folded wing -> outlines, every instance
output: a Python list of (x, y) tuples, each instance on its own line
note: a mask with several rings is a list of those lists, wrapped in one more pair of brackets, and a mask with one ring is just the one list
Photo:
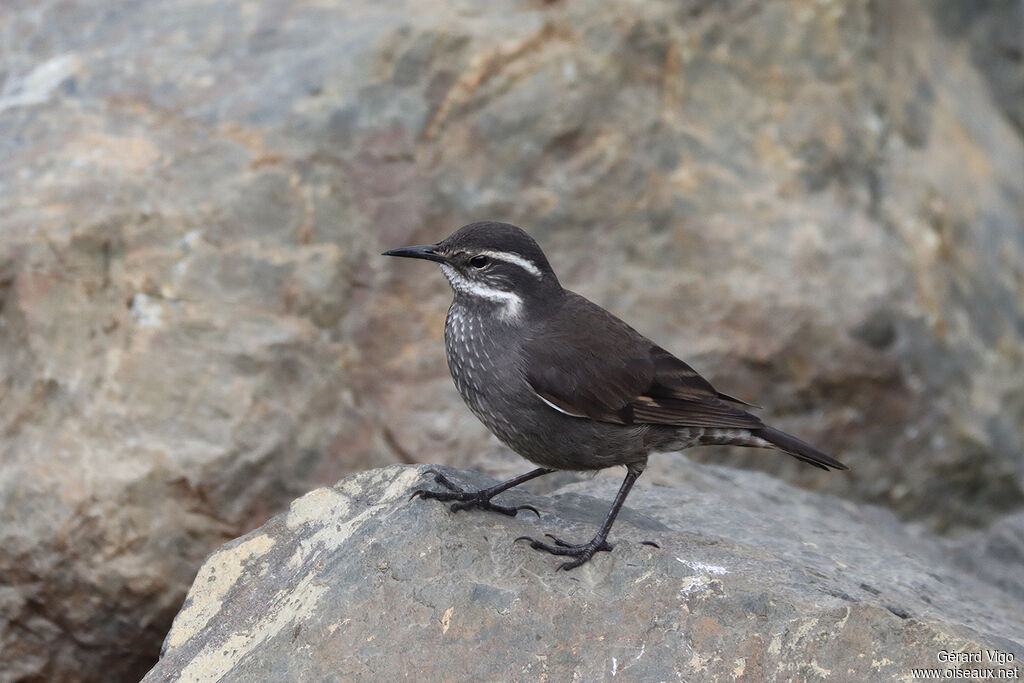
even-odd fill
[[(525, 371), (529, 383), (538, 396), (562, 412), (601, 421), (622, 424), (645, 423), (687, 427), (758, 429), (764, 425), (759, 418), (731, 404), (743, 402), (718, 392), (711, 384), (688, 365), (641, 335), (623, 322), (580, 296), (585, 305), (573, 306), (580, 316), (600, 319), (567, 321), (563, 316), (554, 316), (534, 334), (524, 355), (531, 362)], [(599, 329), (606, 331), (598, 337), (578, 334), (578, 329)]]

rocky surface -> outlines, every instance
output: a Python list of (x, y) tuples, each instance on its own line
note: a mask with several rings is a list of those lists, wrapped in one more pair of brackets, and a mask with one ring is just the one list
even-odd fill
[[(603, 303), (713, 378), (725, 390), (770, 407), (769, 419), (843, 456), (855, 469), (848, 477), (828, 478), (776, 459), (770, 466), (802, 485), (879, 503), (935, 529), (979, 528), (964, 541), (986, 546), (986, 526), (1024, 502), (1024, 345), (1024, 183), (1020, 117), (1019, 3), (703, 2), (633, 0), (505, 3), (325, 3), (309, 0), (108, 3), (97, 0), (10, 0), (0, 10), (0, 679), (135, 679), (146, 670), (200, 560), (215, 546), (262, 523), (296, 496), (354, 470), (400, 461), (474, 463), (492, 472), (516, 467), (462, 406), (446, 374), (440, 340), (448, 288), (430, 266), (380, 260), (383, 248), (435, 240), (467, 221), (493, 217), (521, 224), (538, 236), (565, 284)], [(763, 454), (717, 452), (704, 456), (762, 468)]]
[(939, 26), (951, 36), (967, 38), (973, 63), (986, 78), (996, 102), (1020, 131), (1024, 133), (1024, 4), (1018, 0), (998, 0), (994, 3), (979, 3), (972, 0), (938, 0), (933, 8)]
[[(614, 531), (617, 546), (577, 571), (556, 572), (557, 559), (512, 542), (515, 536), (553, 531), (573, 539), (589, 536), (615, 493), (615, 481), (604, 479), (564, 489), (551, 498), (508, 493), (514, 501), (542, 509), (542, 521), (477, 512), (453, 514), (436, 501), (409, 500), (409, 490), (431, 482), (422, 467), (398, 466), (356, 474), (333, 487), (314, 490), (259, 529), (222, 547), (204, 564), (165, 643), (163, 657), (144, 681), (355, 680), (708, 680), (909, 680), (914, 667), (939, 667), (939, 652), (1003, 652), (1006, 665), (959, 663), (951, 668), (1021, 669), (1024, 656), (1024, 601), (950, 565), (942, 542), (927, 535), (911, 536), (890, 512), (796, 489), (762, 474), (678, 461), (692, 483), (685, 490), (639, 484)], [(492, 481), (474, 473), (447, 471), (467, 486), (483, 487)], [(639, 543), (656, 539), (661, 549)]]

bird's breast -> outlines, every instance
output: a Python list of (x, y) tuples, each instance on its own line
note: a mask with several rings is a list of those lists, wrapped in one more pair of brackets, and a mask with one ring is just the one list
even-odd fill
[(456, 387), (468, 406), (480, 420), (500, 437), (513, 427), (509, 422), (509, 416), (515, 414), (514, 404), (523, 398), (519, 395), (526, 387), (519, 369), (518, 348), (505, 326), (453, 303), (446, 321), (445, 336), (448, 365)]
[(501, 352), (500, 341), (495, 334), (480, 317), (471, 314), (461, 307), (453, 305), (449, 312), (446, 322), (445, 335), (447, 360), (454, 380), (461, 394), (468, 400), (472, 397), (478, 397), (491, 392), (499, 372), (496, 360)]

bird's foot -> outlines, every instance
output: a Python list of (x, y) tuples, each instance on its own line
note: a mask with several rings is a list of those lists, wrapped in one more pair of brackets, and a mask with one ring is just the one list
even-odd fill
[(449, 508), (455, 512), (462, 510), (477, 509), (487, 510), (513, 517), (521, 510), (528, 510), (540, 517), (539, 511), (531, 505), (507, 506), (492, 503), (491, 498), (498, 493), (489, 488), (477, 491), (466, 491), (453, 482), (440, 472), (433, 470), (427, 470), (428, 474), (433, 474), (435, 482), (449, 490), (440, 492), (418, 489), (412, 492), (410, 499), (418, 497), (443, 501), (456, 501)]
[(553, 541), (553, 545), (526, 536), (518, 537), (516, 541), (525, 540), (530, 542), (531, 548), (544, 551), (554, 555), (576, 557), (572, 561), (561, 564), (558, 569), (566, 571), (576, 568), (587, 562), (599, 551), (611, 551), (613, 546), (604, 538), (596, 536), (585, 544), (571, 544), (551, 534), (544, 534)]

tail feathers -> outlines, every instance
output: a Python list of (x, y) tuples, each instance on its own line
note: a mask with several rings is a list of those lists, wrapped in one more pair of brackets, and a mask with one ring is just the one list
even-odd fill
[(848, 470), (848, 466), (810, 445), (791, 435), (771, 427), (766, 426), (752, 431), (752, 435), (758, 437), (772, 444), (777, 448), (808, 464), (827, 470), (831, 469)]

